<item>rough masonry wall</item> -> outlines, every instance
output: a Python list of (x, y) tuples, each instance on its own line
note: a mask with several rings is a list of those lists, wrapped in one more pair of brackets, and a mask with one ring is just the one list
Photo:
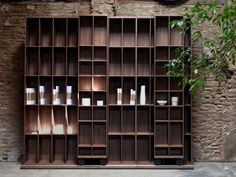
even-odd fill
[[(22, 154), (23, 120), (23, 84), (24, 50), (25, 26), (25, 17), (30, 16), (58, 16), (86, 14), (90, 13), (97, 14), (106, 14), (112, 16), (116, 15), (131, 16), (170, 15), (181, 14), (183, 7), (191, 7), (193, 0), (187, 2), (180, 6), (164, 6), (153, 0), (141, 0), (137, 1), (119, 0), (79, 0), (73, 3), (57, 2), (37, 2), (33, 1), (0, 3), (0, 101), (0, 161), (15, 161), (20, 159)], [(236, 74), (227, 82), (227, 88), (218, 93), (215, 89), (217, 83), (210, 78), (204, 91), (199, 94), (194, 102), (193, 111), (193, 158), (198, 161), (203, 160), (207, 161), (218, 160), (222, 161), (227, 160), (236, 160), (236, 145), (236, 129)], [(215, 29), (206, 25), (204, 33), (207, 36), (212, 35)], [(201, 46), (195, 45), (193, 50), (201, 51)]]

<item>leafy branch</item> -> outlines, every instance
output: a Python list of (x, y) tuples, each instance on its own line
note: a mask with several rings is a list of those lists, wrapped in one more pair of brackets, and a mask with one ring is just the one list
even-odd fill
[[(209, 76), (213, 76), (216, 81), (218, 81), (218, 86), (222, 86), (223, 81), (230, 77), (234, 73), (229, 69), (229, 65), (235, 65), (236, 59), (236, 0), (230, 0), (226, 5), (220, 6), (215, 0), (207, 4), (203, 5), (199, 3), (195, 4), (191, 9), (184, 9), (183, 19), (177, 20), (171, 22), (171, 28), (175, 28), (180, 30), (181, 35), (187, 35), (189, 32), (191, 26), (197, 29), (192, 34), (192, 42), (197, 43), (202, 43), (204, 50), (202, 53), (198, 53), (192, 54), (191, 48), (185, 47), (185, 48), (176, 50), (177, 57), (171, 60), (167, 66), (169, 69), (168, 75), (178, 77), (183, 77), (183, 86), (189, 85), (191, 91), (193, 95), (199, 90), (203, 89), (205, 85), (206, 79)], [(211, 38), (203, 38), (204, 34), (203, 33), (205, 24), (208, 24), (217, 31), (217, 35)], [(191, 64), (191, 72), (189, 68)]]

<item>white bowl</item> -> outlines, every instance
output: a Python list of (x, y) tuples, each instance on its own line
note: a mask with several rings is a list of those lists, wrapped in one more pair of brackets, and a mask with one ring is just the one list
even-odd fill
[(163, 106), (168, 102), (165, 100), (157, 100), (157, 103), (162, 106)]

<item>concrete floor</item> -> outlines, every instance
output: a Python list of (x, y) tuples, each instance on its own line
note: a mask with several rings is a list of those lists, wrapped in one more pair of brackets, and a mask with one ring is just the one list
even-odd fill
[(115, 170), (107, 169), (90, 170), (80, 169), (74, 169), (64, 170), (60, 169), (56, 170), (41, 170), (43, 169), (37, 170), (20, 170), (20, 163), (10, 162), (0, 162), (0, 177), (236, 177), (236, 163), (196, 163), (194, 165), (194, 170), (154, 170), (150, 169), (144, 170), (139, 169), (123, 170), (119, 169)]

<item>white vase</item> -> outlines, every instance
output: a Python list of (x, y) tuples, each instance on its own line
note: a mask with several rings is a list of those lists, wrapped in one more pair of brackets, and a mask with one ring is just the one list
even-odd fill
[(146, 103), (146, 89), (145, 91), (146, 86), (145, 85), (141, 85), (140, 94), (140, 105), (145, 105)]

